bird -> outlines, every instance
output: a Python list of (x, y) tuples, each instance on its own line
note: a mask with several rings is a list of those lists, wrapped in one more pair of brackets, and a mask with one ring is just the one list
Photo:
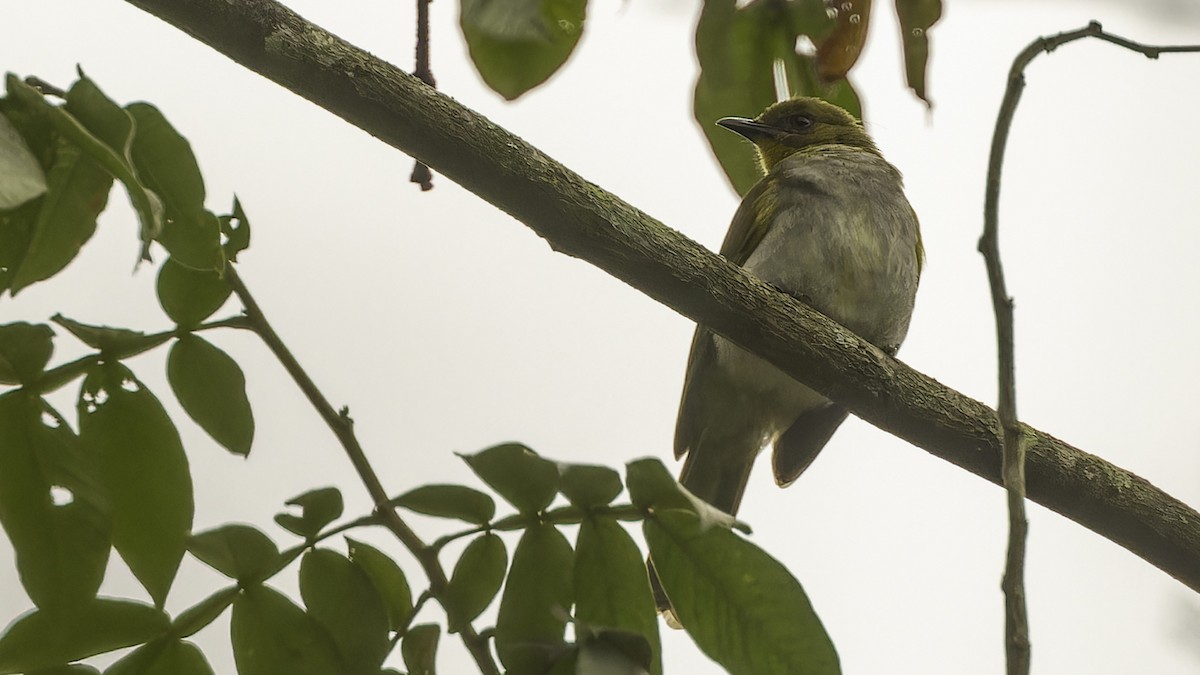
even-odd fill
[[(763, 175), (741, 200), (719, 254), (830, 318), (893, 356), (908, 332), (924, 256), (917, 215), (905, 196), (901, 173), (886, 160), (859, 120), (842, 108), (815, 97), (797, 97), (771, 105), (755, 118), (725, 117), (716, 123), (753, 142)], [(809, 466), (847, 416), (847, 410), (701, 324), (695, 331), (688, 361), (674, 439), (675, 459), (685, 457), (679, 482), (694, 495), (730, 515), (737, 515), (757, 454), (771, 445), (774, 479), (782, 488), (792, 483)]]

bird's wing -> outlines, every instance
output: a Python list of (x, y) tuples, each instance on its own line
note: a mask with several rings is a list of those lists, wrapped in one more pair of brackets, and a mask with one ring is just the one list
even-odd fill
[[(712, 362), (715, 357), (714, 334), (702, 326), (697, 326), (689, 355), (675, 436), (675, 457), (680, 458), (695, 446), (708, 421), (699, 410), (696, 402), (703, 391), (714, 384), (707, 380), (713, 376)], [(765, 236), (777, 206), (773, 179), (762, 178), (745, 196), (734, 216), (728, 232), (720, 250), (722, 256), (737, 265), (743, 265)]]
[(848, 411), (840, 405), (831, 402), (823, 406), (803, 411), (791, 425), (777, 440), (774, 445), (772, 460), (773, 473), (777, 484), (781, 487), (787, 487), (804, 472), (827, 443), (848, 415)]
[(695, 447), (707, 421), (704, 416), (698, 413), (696, 403), (701, 392), (706, 389), (706, 380), (712, 376), (714, 370), (712, 366), (715, 353), (714, 334), (703, 326), (698, 325), (695, 331), (689, 356), (675, 433), (675, 459), (682, 458), (689, 450)]
[(777, 180), (770, 175), (760, 180), (747, 192), (733, 218), (728, 232), (720, 250), (722, 256), (737, 265), (744, 265), (747, 260), (763, 239), (778, 208)]

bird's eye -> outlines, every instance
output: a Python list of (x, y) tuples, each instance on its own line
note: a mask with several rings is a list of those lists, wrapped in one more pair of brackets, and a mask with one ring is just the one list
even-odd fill
[(798, 130), (802, 131), (807, 130), (813, 126), (813, 121), (809, 118), (803, 115), (799, 115), (792, 118), (792, 125)]

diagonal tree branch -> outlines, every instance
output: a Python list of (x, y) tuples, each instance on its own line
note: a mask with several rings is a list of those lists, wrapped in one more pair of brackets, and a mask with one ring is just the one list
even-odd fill
[[(417, 159), (528, 225), (556, 250), (587, 261), (764, 358), (867, 421), (995, 483), (1000, 483), (1001, 443), (996, 412), (893, 359), (821, 315), (573, 173), (528, 144), (414, 78), (312, 24), (272, 0), (126, 0), (176, 26), (239, 63), (288, 88)], [(1029, 497), (1118, 543), (1200, 592), (1200, 514), (1138, 476), (1023, 424), (1026, 447)]]

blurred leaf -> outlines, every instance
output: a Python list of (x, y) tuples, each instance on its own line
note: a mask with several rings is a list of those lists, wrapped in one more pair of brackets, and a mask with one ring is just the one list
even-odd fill
[(333, 640), (319, 624), (284, 595), (266, 586), (251, 585), (234, 602), (231, 624), (231, 638), (238, 675), (328, 675), (346, 672), (343, 664), (339, 661)]
[(534, 525), (523, 534), (513, 556), (512, 564), (501, 601), (495, 632), (496, 650), (501, 662), (508, 671), (515, 673), (533, 673), (544, 672), (564, 646), (565, 623), (573, 601), (573, 584), (572, 580), (573, 552), (569, 543), (557, 529), (548, 525)]
[(387, 611), (390, 630), (397, 631), (405, 627), (412, 613), (413, 605), (410, 587), (402, 570), (391, 558), (377, 549), (363, 542), (347, 537), (350, 560), (357, 565), (365, 572), (377, 589)]
[(11, 542), (21, 583), (36, 606), (46, 609), (73, 607), (93, 599), (104, 576), (110, 549), (110, 524), (107, 501), (97, 479), (92, 457), (82, 451), (78, 439), (50, 404), (26, 391), (16, 390), (0, 395), (0, 523)]
[(345, 557), (329, 549), (316, 549), (305, 554), (300, 565), (300, 591), (310, 616), (329, 633), (349, 671), (355, 673), (377, 673), (390, 649), (387, 612), (378, 590), (364, 571)]
[(101, 467), (100, 474), (112, 506), (113, 545), (160, 608), (163, 604), (185, 550), (185, 540), (191, 527), (194, 507), (189, 467), (177, 431), (159, 401), (126, 367), (119, 363), (106, 363), (91, 369), (84, 382), (78, 404), (80, 438), (85, 448), (94, 453)]
[(605, 506), (618, 496), (623, 488), (619, 474), (611, 468), (602, 466), (574, 464), (560, 464), (560, 490), (572, 504), (586, 511), (598, 507)]
[(0, 325), (0, 383), (32, 385), (39, 380), (53, 352), (53, 330), (45, 324), (30, 324), (23, 321)]
[(176, 639), (182, 639), (190, 636), (203, 629), (223, 613), (232, 603), (240, 591), (238, 586), (232, 585), (215, 592), (200, 602), (179, 613), (172, 622), (170, 636)]
[(187, 550), (195, 557), (219, 572), (244, 584), (250, 584), (260, 582), (275, 571), (281, 565), (281, 557), (278, 549), (268, 536), (253, 526), (240, 524), (228, 524), (192, 535), (187, 539)]
[(238, 364), (223, 351), (196, 335), (186, 333), (170, 349), (167, 368), (168, 379), (177, 399), (188, 415), (216, 441), (232, 453), (243, 456), (249, 455), (254, 434), (254, 419), (245, 390), (245, 378)]
[(289, 513), (280, 513), (275, 516), (275, 522), (288, 531), (307, 539), (315, 538), (322, 529), (342, 515), (344, 506), (341, 493), (335, 486), (311, 490), (289, 500), (285, 504), (301, 507), (301, 515), (297, 516)]
[(558, 470), (555, 464), (541, 457), (523, 444), (510, 443), (491, 447), (476, 454), (462, 457), (480, 478), (523, 514), (536, 513), (546, 508), (552, 501), (558, 490)]
[(508, 561), (504, 543), (498, 536), (488, 533), (477, 538), (468, 545), (455, 566), (452, 577), (446, 589), (443, 604), (447, 614), (447, 631), (455, 634), (464, 629), (489, 606), (503, 584)]
[(833, 675), (840, 672), (836, 651), (798, 581), (778, 561), (728, 529), (706, 526), (691, 512), (677, 510), (656, 512), (643, 523), (644, 532), (653, 562), (677, 616), (701, 650), (731, 672), (804, 675)]
[(161, 268), (157, 280), (157, 293), (160, 304), (169, 318), (182, 328), (193, 328), (201, 323), (224, 305), (231, 292), (231, 288), (215, 270), (195, 270), (175, 261), (174, 258), (168, 258)]
[(68, 609), (54, 610), (35, 610), (22, 616), (12, 623), (0, 639), (0, 673), (17, 673), (55, 666), (148, 641), (161, 634), (170, 625), (167, 616), (153, 607), (131, 601), (110, 599), (94, 599)]
[(567, 60), (582, 34), (586, 11), (586, 0), (461, 0), (460, 24), (473, 63), (487, 85), (508, 100), (512, 100), (548, 79)]
[(233, 205), (232, 214), (220, 217), (220, 230), (226, 239), (224, 246), (224, 254), (229, 261), (237, 262), (237, 254), (249, 248), (251, 232), (249, 220), (246, 216), (238, 198), (235, 196)]
[(836, 25), (823, 0), (755, 0), (741, 7), (735, 0), (705, 0), (696, 32), (696, 51), (701, 70), (694, 93), (694, 115), (736, 192), (744, 195), (762, 175), (755, 156), (753, 145), (736, 134), (716, 126), (716, 120), (726, 116), (754, 117), (776, 101), (776, 62), (780, 65), (791, 96), (818, 96), (861, 116), (861, 108), (852, 87), (843, 79), (823, 83), (818, 76), (815, 55), (797, 52), (798, 41), (806, 41), (819, 50)]
[(578, 534), (574, 567), (576, 618), (590, 626), (620, 629), (639, 635), (647, 644), (650, 651), (646, 664), (651, 673), (659, 675), (662, 671), (657, 613), (642, 553), (624, 528), (611, 518), (593, 517), (583, 521)]
[(896, 0), (896, 9), (899, 21), (904, 54), (907, 83), (917, 97), (931, 105), (926, 88), (926, 80), (929, 51), (928, 31), (941, 17), (942, 5), (941, 0)]
[(154, 641), (135, 650), (108, 668), (103, 675), (213, 675), (214, 671), (200, 649), (194, 643), (178, 640)]
[(0, 114), (0, 174), (4, 179), (0, 184), (0, 211), (13, 209), (45, 193), (48, 188), (46, 176), (38, 161), (17, 130), (5, 115)]
[(834, 27), (821, 42), (816, 55), (816, 68), (818, 76), (822, 81), (827, 82), (844, 78), (857, 61), (865, 44), (871, 9), (871, 0), (843, 0), (834, 21)]
[(495, 514), (495, 504), (491, 497), (486, 494), (468, 487), (457, 485), (427, 485), (418, 487), (402, 495), (391, 500), (392, 504), (403, 507), (415, 512), (438, 517), (458, 519), (470, 523), (482, 525), (490, 521)]
[(187, 140), (175, 130), (158, 109), (147, 103), (139, 102), (128, 105), (126, 109), (136, 121), (136, 131), (132, 147), (132, 155), (140, 179), (160, 197), (165, 205), (167, 218), (159, 240), (179, 263), (199, 270), (223, 268), (224, 260), (220, 239), (220, 225), (216, 216), (204, 209), (205, 189), (196, 159)]
[(435, 624), (422, 624), (413, 627), (404, 635), (401, 648), (403, 659), (408, 670), (408, 675), (436, 675), (436, 653), (441, 629)]
[(75, 321), (56, 313), (51, 320), (66, 329), (80, 341), (108, 355), (113, 355), (125, 358), (148, 350), (158, 346), (170, 339), (170, 334), (147, 335), (143, 332), (105, 326), (94, 326)]

